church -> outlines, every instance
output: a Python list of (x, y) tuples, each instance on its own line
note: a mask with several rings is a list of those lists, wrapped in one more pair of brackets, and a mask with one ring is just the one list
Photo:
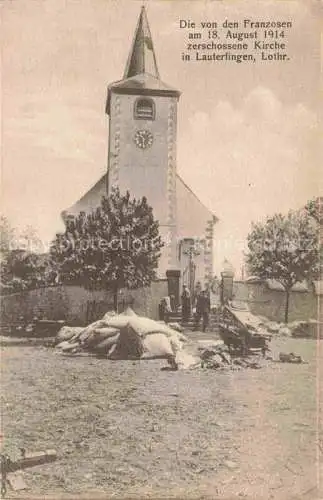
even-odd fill
[(121, 193), (129, 191), (131, 196), (138, 198), (145, 196), (153, 209), (154, 216), (159, 222), (160, 234), (164, 243), (158, 269), (158, 278), (164, 278), (168, 271), (180, 271), (180, 282), (187, 285), (192, 290), (198, 281), (203, 287), (213, 276), (213, 249), (214, 227), (218, 219), (198, 198), (177, 173), (176, 156), (177, 128), (177, 109), (180, 98), (180, 91), (161, 81), (145, 7), (142, 6), (122, 80), (111, 83), (108, 87), (106, 110), (109, 120), (107, 173), (73, 205), (63, 213), (63, 217), (76, 215), (82, 211), (87, 213), (99, 206), (102, 198), (115, 186), (119, 187)]

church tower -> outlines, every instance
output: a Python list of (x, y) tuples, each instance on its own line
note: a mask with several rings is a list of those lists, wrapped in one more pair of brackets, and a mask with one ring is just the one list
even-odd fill
[(138, 198), (145, 196), (153, 209), (155, 219), (159, 220), (160, 234), (165, 243), (159, 265), (158, 274), (163, 278), (167, 269), (174, 269), (178, 266), (176, 187), (176, 155), (177, 105), (180, 92), (162, 82), (159, 75), (152, 39), (145, 9), (142, 7), (124, 74), (123, 79), (109, 85), (106, 112), (109, 116), (109, 136), (107, 186), (109, 192), (115, 185), (119, 187), (121, 193), (129, 191), (131, 196)]

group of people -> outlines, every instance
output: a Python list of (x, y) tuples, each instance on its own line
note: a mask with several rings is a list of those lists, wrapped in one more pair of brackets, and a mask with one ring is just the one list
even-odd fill
[[(204, 332), (209, 324), (209, 316), (211, 307), (210, 300), (210, 295), (208, 291), (200, 288), (196, 289), (192, 297), (190, 291), (187, 285), (183, 285), (181, 297), (181, 306), (182, 322), (185, 324), (192, 318), (192, 311), (195, 307), (194, 321), (195, 325), (195, 329), (198, 329), (202, 319), (202, 328)], [(176, 309), (175, 296), (173, 295), (162, 298), (159, 304), (159, 319), (165, 321)]]
[(186, 284), (185, 286), (184, 284), (181, 296), (182, 310), (182, 319), (183, 323), (188, 322), (192, 314), (192, 307), (196, 306), (195, 307), (195, 328), (198, 329), (201, 320), (202, 318), (202, 329), (204, 333), (209, 323), (209, 316), (211, 307), (210, 300), (210, 296), (207, 290), (201, 290), (196, 293), (192, 300), (191, 294)]

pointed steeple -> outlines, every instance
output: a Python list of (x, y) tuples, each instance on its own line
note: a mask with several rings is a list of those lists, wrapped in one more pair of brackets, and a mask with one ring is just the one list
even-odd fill
[(142, 6), (137, 25), (130, 53), (128, 59), (124, 75), (124, 79), (133, 77), (140, 74), (147, 73), (159, 79), (159, 74), (156, 61), (151, 34), (148, 22), (146, 11), (144, 6)]
[(140, 13), (134, 37), (123, 78), (124, 79), (111, 83), (108, 87), (108, 93), (106, 105), (106, 113), (110, 114), (111, 97), (113, 93), (120, 94), (128, 94), (156, 96), (166, 96), (179, 98), (180, 94), (179, 91), (160, 80), (150, 30), (144, 5)]

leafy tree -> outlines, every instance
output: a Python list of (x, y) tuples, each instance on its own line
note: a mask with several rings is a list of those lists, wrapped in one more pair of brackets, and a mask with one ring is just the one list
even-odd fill
[(15, 245), (16, 232), (7, 217), (1, 215), (0, 220), (0, 252), (1, 274), (1, 293), (9, 293), (13, 290), (13, 285), (11, 282), (13, 277), (10, 271), (10, 266), (9, 262), (11, 254)]
[(33, 253), (20, 249), (13, 249), (10, 252), (2, 263), (2, 269), (1, 276), (4, 294), (5, 293), (19, 292), (25, 290), (33, 289), (52, 284), (55, 280), (56, 275), (51, 267), (48, 256), (45, 254), (42, 255)]
[(315, 219), (319, 224), (322, 224), (323, 218), (323, 197), (318, 197), (311, 200), (309, 200), (305, 206), (305, 209), (309, 215)]
[(248, 237), (248, 247), (249, 251), (246, 257), (249, 272), (263, 279), (274, 279), (281, 283), (286, 293), (285, 312), (285, 322), (288, 322), (290, 290), (298, 282), (316, 277), (319, 271), (319, 243), (317, 225), (313, 219), (305, 211), (294, 212), (290, 211), (286, 216), (277, 214), (269, 218), (263, 223), (252, 224), (252, 229)]
[(23, 231), (19, 232), (12, 227), (8, 219), (4, 215), (0, 219), (0, 225), (1, 245), (0, 249), (1, 265), (1, 293), (9, 293), (32, 289), (51, 284), (55, 281), (56, 274), (49, 260), (49, 255), (45, 254), (40, 254), (29, 250), (33, 248), (36, 250), (41, 248), (41, 242), (36, 232), (31, 226), (27, 226)]
[(19, 234), (19, 246), (24, 248), (30, 253), (42, 253), (44, 249), (41, 239), (39, 237), (37, 232), (31, 225), (27, 225)]
[(320, 279), (323, 280), (323, 197), (318, 197), (308, 201), (304, 208), (311, 217), (317, 222), (317, 226), (318, 236), (320, 244), (320, 254), (319, 258), (320, 262)]
[(0, 244), (1, 260), (3, 260), (10, 252), (14, 246), (15, 238), (16, 233), (14, 229), (11, 225), (7, 217), (1, 215), (0, 220)]
[(78, 216), (66, 218), (66, 229), (64, 233), (57, 234), (51, 248), (51, 258), (56, 264), (62, 282), (68, 283), (77, 282), (89, 287), (102, 287), (113, 291), (115, 311), (118, 306), (118, 291), (124, 287), (131, 289), (149, 285), (155, 277), (162, 244), (159, 234), (159, 228), (158, 221), (154, 220), (152, 208), (148, 205), (146, 198), (139, 200), (131, 199), (128, 191), (124, 196), (120, 194), (119, 190), (115, 189), (109, 196), (102, 199), (101, 206), (91, 213), (87, 214), (82, 211)]

